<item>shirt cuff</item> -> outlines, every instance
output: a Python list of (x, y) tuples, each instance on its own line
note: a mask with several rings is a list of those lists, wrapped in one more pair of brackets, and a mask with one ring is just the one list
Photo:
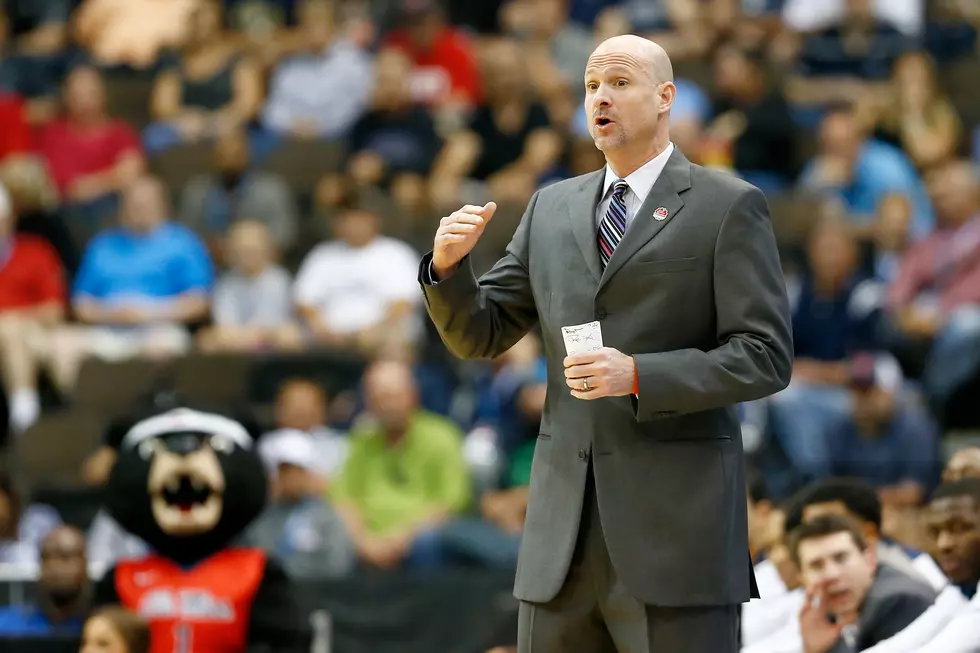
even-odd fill
[(639, 390), (639, 380), (638, 369), (637, 364), (635, 358), (633, 358), (634, 376), (634, 383), (633, 392), (634, 396), (638, 396)]
[(433, 268), (433, 264), (431, 260), (427, 264), (423, 269), (423, 283), (426, 285), (434, 286), (439, 284), (439, 281), (434, 273)]

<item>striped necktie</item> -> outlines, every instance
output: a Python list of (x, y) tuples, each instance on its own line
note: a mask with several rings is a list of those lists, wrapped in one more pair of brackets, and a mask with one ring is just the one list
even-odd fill
[(624, 180), (620, 179), (615, 182), (608, 209), (599, 225), (597, 240), (601, 265), (604, 270), (616, 247), (622, 239), (627, 228), (625, 194), (629, 187)]

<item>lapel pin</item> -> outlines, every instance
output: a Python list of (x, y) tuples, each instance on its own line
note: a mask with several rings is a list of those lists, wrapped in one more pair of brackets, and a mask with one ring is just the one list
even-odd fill
[(668, 212), (667, 208), (663, 207), (658, 207), (654, 212), (654, 218), (659, 221), (665, 220), (668, 216)]

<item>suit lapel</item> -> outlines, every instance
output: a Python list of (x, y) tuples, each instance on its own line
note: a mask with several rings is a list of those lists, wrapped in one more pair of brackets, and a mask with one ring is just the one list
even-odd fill
[[(617, 246), (600, 280), (600, 288), (623, 267), (625, 263), (662, 230), (681, 210), (684, 204), (680, 194), (690, 188), (690, 163), (676, 147), (664, 169), (645, 200), (633, 218), (623, 238)], [(664, 209), (667, 215), (661, 218)], [(656, 218), (655, 212), (659, 214)]]
[(600, 202), (605, 174), (605, 167), (598, 171), (586, 176), (582, 181), (577, 192), (573, 192), (567, 201), (567, 205), (572, 231), (588, 267), (597, 283), (601, 277), (601, 270), (598, 252), (597, 239), (597, 226), (595, 216), (596, 208)]

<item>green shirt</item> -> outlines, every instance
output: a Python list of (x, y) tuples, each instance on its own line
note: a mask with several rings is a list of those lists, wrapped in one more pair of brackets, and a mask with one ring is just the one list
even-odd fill
[(446, 510), (455, 513), (465, 510), (470, 499), (471, 487), (468, 468), (463, 457), (463, 435), (451, 421), (420, 409), (413, 417), (401, 441), (393, 445), (388, 444), (380, 427), (370, 426), (352, 431), (348, 457), (331, 490), (334, 501), (353, 503), (360, 511), (367, 527), (373, 533), (382, 534), (413, 526), (436, 510)]

